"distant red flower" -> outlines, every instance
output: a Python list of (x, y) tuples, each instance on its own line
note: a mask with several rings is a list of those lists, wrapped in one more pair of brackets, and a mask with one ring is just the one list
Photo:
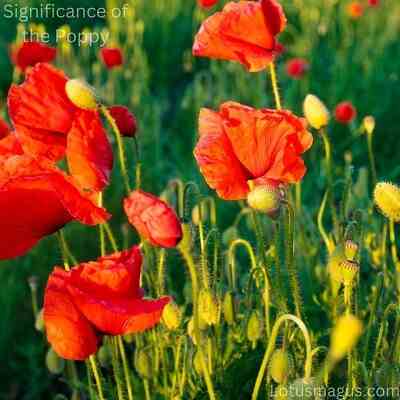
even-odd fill
[(8, 124), (0, 117), (0, 139), (4, 138), (6, 136), (10, 133), (10, 128)]
[(198, 0), (199, 7), (200, 6), (204, 8), (210, 8), (217, 4), (219, 0)]
[(345, 101), (340, 103), (336, 106), (335, 112), (335, 116), (337, 121), (343, 124), (347, 124), (354, 120), (357, 114), (357, 112), (355, 108), (352, 104), (351, 102)]
[(300, 58), (294, 58), (289, 60), (286, 64), (286, 71), (289, 76), (295, 79), (301, 79), (305, 74), (309, 67), (309, 66), (308, 62), (304, 59)]
[(376, 7), (380, 5), (380, 0), (368, 0), (368, 3), (370, 7)]
[(159, 322), (164, 306), (170, 301), (169, 297), (163, 297), (156, 300), (144, 299), (140, 283), (142, 257), (138, 246), (136, 246), (128, 250), (99, 258), (97, 261), (79, 264), (67, 272), (58, 267), (54, 269), (49, 278), (45, 292), (44, 305), (44, 319), (47, 337), (53, 349), (63, 358), (75, 360), (84, 360), (97, 351), (100, 335), (122, 335), (140, 332), (153, 327)]
[(27, 75), (24, 83), (18, 86), (14, 84), (10, 89), (8, 97), (9, 115), (16, 129), (16, 134), (25, 152), (33, 157), (38, 159), (43, 158), (55, 162), (66, 156), (71, 174), (84, 190), (101, 191), (108, 182), (113, 162), (112, 149), (97, 111), (83, 110), (75, 106), (66, 95), (65, 86), (68, 79), (63, 72), (47, 64), (37, 64)]
[(286, 19), (281, 6), (276, 0), (261, 0), (259, 1), (247, 1), (231, 2), (225, 5), (222, 11), (214, 14), (205, 20), (195, 38), (192, 55), (240, 62), (251, 72), (261, 71), (266, 68), (280, 50), (275, 37), (286, 27)]
[(130, 137), (134, 137), (136, 135), (137, 127), (137, 122), (135, 116), (131, 113), (127, 107), (123, 106), (116, 105), (108, 108), (109, 111), (116, 123), (122, 136)]
[(23, 43), (17, 46), (13, 46), (11, 49), (11, 59), (13, 63), (23, 71), (25, 71), (28, 67), (32, 67), (38, 63), (48, 63), (53, 61), (56, 57), (57, 50), (43, 43), (36, 41), (24, 41)]
[(157, 197), (151, 194), (140, 190), (135, 190), (124, 201), (124, 209), (130, 223), (134, 226), (141, 236), (149, 241), (152, 245), (169, 248), (174, 247), (179, 243), (182, 238), (182, 229), (181, 224), (174, 210), (163, 201)]
[(11, 133), (0, 141), (0, 259), (8, 259), (23, 255), (44, 237), (55, 232), (72, 220), (76, 220), (84, 224), (93, 225), (104, 222), (109, 217), (105, 210), (96, 206), (93, 200), (86, 194), (79, 190), (74, 181), (60, 170), (52, 166), (47, 162), (40, 162), (24, 154), (15, 134)]
[(227, 200), (236, 200), (245, 199), (250, 190), (249, 186), (250, 182), (256, 186), (285, 184), (299, 182), (307, 170), (300, 155), (311, 147), (313, 140), (312, 136), (306, 129), (304, 119), (296, 117), (289, 111), (284, 110), (256, 109), (233, 102), (227, 102), (220, 106), (219, 113), (205, 108), (200, 111), (199, 124), (200, 139), (194, 151), (195, 158), (206, 181), (211, 188), (216, 190), (220, 197)]
[(124, 61), (122, 51), (120, 48), (114, 47), (105, 47), (100, 50), (100, 52), (101, 58), (103, 62), (108, 69), (111, 69), (122, 65)]
[(357, 19), (361, 17), (363, 15), (364, 11), (364, 7), (362, 3), (358, 1), (352, 1), (352, 2), (348, 4), (346, 10), (348, 15), (353, 19)]

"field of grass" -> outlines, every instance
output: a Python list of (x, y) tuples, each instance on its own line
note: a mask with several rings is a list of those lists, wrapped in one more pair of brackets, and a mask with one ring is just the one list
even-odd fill
[[(237, 63), (193, 57), (191, 49), (195, 35), (204, 19), (223, 6), (223, 0), (213, 9), (205, 10), (194, 0), (135, 0), (63, 1), (64, 7), (91, 6), (113, 8), (129, 4), (129, 15), (125, 18), (68, 21), (52, 19), (41, 21), (52, 35), (61, 25), (69, 23), (72, 31), (110, 31), (112, 42), (122, 49), (126, 61), (121, 68), (107, 70), (99, 59), (99, 47), (58, 42), (55, 65), (72, 77), (84, 78), (93, 86), (104, 104), (124, 104), (134, 112), (139, 126), (137, 137), (141, 158), (143, 189), (165, 198), (183, 214), (193, 233), (191, 252), (201, 286), (210, 289), (218, 318), (202, 331), (203, 339), (199, 347), (187, 333), (193, 299), (184, 250), (163, 250), (145, 245), (144, 287), (148, 296), (159, 296), (159, 275), (163, 277), (165, 290), (184, 311), (178, 330), (170, 331), (163, 323), (147, 333), (124, 338), (134, 399), (212, 399), (198, 360), (198, 347), (203, 348), (214, 391), (218, 399), (250, 399), (265, 352), (272, 341), (274, 323), (284, 314), (296, 315), (305, 324), (314, 353), (311, 377), (323, 376), (320, 384), (330, 388), (400, 387), (400, 273), (398, 225), (381, 215), (373, 204), (374, 177), (371, 172), (371, 155), (375, 160), (378, 180), (400, 184), (399, 142), (400, 128), (400, 1), (382, 0), (378, 7), (369, 7), (366, 0), (363, 17), (351, 19), (346, 10), (348, 0), (280, 0), (289, 24), (279, 37), (286, 51), (275, 60), (283, 107), (302, 117), (304, 97), (311, 93), (321, 98), (333, 115), (327, 129), (332, 147), (332, 183), (327, 173), (324, 142), (321, 133), (312, 129), (314, 144), (304, 156), (308, 171), (299, 187), (292, 187), (287, 195), (295, 210), (293, 258), (285, 206), (276, 221), (249, 209), (244, 201), (224, 201), (208, 188), (193, 157), (193, 150), (198, 139), (197, 123), (200, 108), (207, 107), (217, 110), (221, 103), (231, 100), (257, 108), (275, 108), (269, 72), (250, 73)], [(56, 237), (52, 235), (44, 239), (24, 257), (0, 262), (0, 400), (98, 399), (97, 393), (89, 395), (85, 363), (76, 363), (80, 381), (73, 379), (67, 367), (63, 373), (51, 374), (46, 366), (47, 343), (45, 335), (35, 328), (29, 279), (35, 277), (38, 283), (37, 300), (41, 308), (47, 279), (53, 267), (63, 264)], [(332, 260), (332, 247), (340, 248), (345, 239), (351, 239), (360, 246), (356, 258), (360, 268), (351, 291), (351, 300), (335, 294), (327, 266)], [(125, 193), (116, 150), (111, 183), (104, 192), (104, 204), (113, 215), (110, 225), (122, 248), (141, 240), (126, 220), (121, 204)], [(329, 350), (331, 332), (340, 315), (351, 311), (363, 324), (363, 332), (357, 346), (329, 370), (324, 363)], [(29, 25), (17, 26), (17, 20), (0, 15), (0, 116), (8, 120), (6, 100), (11, 81), (23, 81), (10, 64), (8, 48)], [(301, 331), (295, 324), (285, 323), (279, 334), (277, 347), (283, 346), (291, 356), (282, 382), (287, 385), (304, 376), (304, 364), (308, 356)], [(76, 259), (82, 262), (99, 257), (98, 229), (73, 222), (63, 230)], [(129, 400), (124, 373), (113, 375), (113, 368), (105, 361), (102, 371), (106, 399)], [(343, 100), (351, 101), (357, 110), (357, 118), (349, 125), (338, 124), (333, 117), (335, 106)], [(301, 80), (292, 79), (286, 72), (286, 60), (300, 56), (309, 62), (309, 68)], [(258, 399), (270, 398), (276, 384), (269, 363)], [(185, 211), (176, 199), (177, 180), (183, 184), (194, 182), (200, 191), (188, 190)], [(366, 115), (375, 117), (376, 127), (372, 135), (372, 156), (368, 150), (368, 137), (361, 124)], [(127, 162), (132, 181), (135, 174), (134, 143), (126, 139)], [(144, 347), (148, 357), (148, 377), (134, 361), (134, 354)], [(235, 323), (228, 322), (225, 300), (228, 292), (235, 297)], [(203, 212), (200, 225), (192, 222), (192, 213), (201, 203)], [(265, 328), (250, 341), (249, 326), (251, 322)], [(39, 1), (21, 0), (19, 6), (38, 7)], [(236, 286), (232, 283), (229, 272), (233, 262), (236, 267)], [(164, 270), (159, 274), (161, 257), (166, 257)], [(117, 392), (117, 384), (122, 382), (123, 394)], [(249, 260), (248, 247), (255, 260), (253, 265)], [(4, 228), (0, 220), (1, 236), (7, 235)]]

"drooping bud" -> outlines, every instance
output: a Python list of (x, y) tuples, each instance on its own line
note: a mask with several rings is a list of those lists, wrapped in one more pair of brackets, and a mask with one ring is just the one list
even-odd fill
[(65, 364), (65, 360), (58, 356), (52, 348), (49, 348), (49, 349), (46, 356), (46, 365), (48, 370), (53, 374), (60, 374), (63, 372)]
[(312, 127), (316, 129), (320, 129), (328, 125), (330, 117), (330, 113), (324, 103), (315, 95), (310, 94), (306, 96), (303, 105), (303, 109), (304, 115), (308, 122)]
[(255, 186), (248, 194), (247, 197), (247, 201), (250, 207), (258, 211), (265, 213), (271, 217), (275, 217), (279, 211), (280, 206), (281, 202), (280, 194), (278, 189), (272, 186), (268, 185)]
[(329, 355), (333, 360), (338, 361), (344, 357), (347, 353), (353, 349), (361, 335), (363, 329), (361, 321), (353, 315), (349, 314), (343, 316), (338, 319), (337, 323), (332, 332), (331, 337), (331, 343), (330, 348)]
[(178, 306), (173, 302), (170, 302), (164, 307), (162, 315), (162, 320), (163, 324), (167, 327), (168, 330), (173, 331), (177, 330), (179, 328), (181, 321), (182, 313)]
[(374, 199), (375, 203), (379, 208), (382, 213), (389, 219), (391, 219), (396, 222), (400, 222), (400, 188), (392, 183), (386, 182), (380, 182), (375, 186), (374, 195)]
[(258, 311), (253, 311), (251, 314), (247, 324), (247, 337), (250, 342), (252, 342), (253, 348), (254, 348), (258, 340), (261, 339), (263, 330), (262, 321), (257, 312)]
[(135, 352), (134, 358), (134, 362), (135, 368), (139, 375), (142, 379), (151, 379), (152, 375), (152, 364), (149, 352), (142, 348), (137, 348)]
[(275, 350), (271, 358), (270, 365), (270, 372), (271, 376), (276, 383), (280, 384), (286, 382), (290, 375), (291, 370), (293, 366), (293, 361), (290, 355), (287, 351), (282, 348)]
[(206, 207), (202, 207), (202, 205), (200, 204), (196, 204), (192, 211), (192, 221), (196, 226), (200, 224), (200, 222), (204, 222), (207, 218), (207, 211)]
[(209, 289), (201, 289), (198, 298), (198, 304), (199, 320), (203, 322), (204, 324), (209, 326), (217, 324), (219, 319), (219, 311), (218, 302)]
[(348, 261), (349, 260), (354, 261), (355, 258), (358, 251), (358, 244), (351, 240), (347, 240), (345, 243), (344, 248), (345, 255)]
[(69, 99), (76, 107), (87, 110), (91, 110), (96, 109), (98, 105), (94, 89), (88, 84), (84, 81), (79, 79), (72, 79), (66, 82), (65, 88), (67, 96)]
[(346, 286), (351, 286), (354, 281), (360, 268), (358, 263), (353, 261), (347, 260), (343, 261), (340, 265), (342, 270), (342, 276), (343, 284)]
[(233, 293), (229, 291), (225, 294), (223, 302), (223, 312), (225, 320), (226, 321), (228, 325), (233, 325), (235, 322), (235, 309), (234, 298)]
[(365, 116), (363, 120), (363, 127), (365, 131), (367, 134), (371, 134), (374, 132), (376, 123), (375, 124), (375, 120), (373, 116)]

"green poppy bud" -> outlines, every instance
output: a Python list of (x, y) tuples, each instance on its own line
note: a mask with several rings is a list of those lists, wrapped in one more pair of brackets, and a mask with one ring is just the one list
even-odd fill
[(149, 350), (148, 349), (140, 348), (142, 349), (137, 348), (135, 352), (134, 358), (134, 362), (135, 368), (139, 375), (142, 379), (151, 379), (152, 375), (152, 363), (151, 358), (149, 354)]
[(225, 320), (226, 321), (228, 325), (233, 325), (235, 322), (235, 309), (234, 298), (233, 293), (229, 291), (225, 294), (223, 302), (223, 312)]
[(270, 372), (271, 376), (275, 382), (280, 384), (285, 383), (290, 375), (291, 370), (293, 367), (293, 360), (288, 352), (282, 348), (280, 349), (276, 349), (273, 354), (271, 358), (270, 365)]
[(60, 374), (63, 372), (65, 365), (65, 360), (58, 356), (52, 348), (49, 348), (49, 349), (46, 356), (46, 366), (50, 373), (55, 374)]
[(257, 312), (258, 311), (253, 311), (251, 314), (247, 324), (247, 337), (250, 342), (252, 342), (253, 347), (255, 347), (257, 341), (262, 337), (262, 333), (263, 329), (262, 321)]

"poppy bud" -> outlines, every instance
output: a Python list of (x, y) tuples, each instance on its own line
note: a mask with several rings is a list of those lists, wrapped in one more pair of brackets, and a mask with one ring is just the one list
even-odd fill
[(108, 110), (113, 118), (119, 130), (121, 135), (127, 137), (134, 137), (137, 131), (137, 121), (134, 115), (130, 112), (128, 108), (124, 106), (114, 105), (116, 106), (109, 107)]
[[(189, 321), (187, 325), (187, 333), (190, 338), (195, 345), (198, 345), (194, 332), (194, 318), (192, 317)], [(200, 330), (204, 330), (206, 327), (206, 325), (201, 321), (203, 320), (199, 319), (199, 328)]]
[(263, 331), (262, 323), (261, 319), (256, 311), (253, 311), (251, 314), (247, 324), (247, 337), (250, 342), (252, 342), (253, 348), (255, 348), (256, 343), (262, 336), (262, 329)]
[(310, 94), (306, 96), (303, 105), (303, 109), (304, 115), (310, 125), (314, 128), (318, 130), (328, 125), (330, 117), (330, 113), (324, 103), (315, 95)]
[(124, 59), (123, 54), (121, 49), (117, 47), (105, 47), (100, 50), (100, 55), (103, 62), (107, 69), (112, 69), (120, 66), (124, 63)]
[(43, 332), (44, 330), (44, 326), (43, 311), (43, 307), (37, 314), (35, 322), (35, 329), (38, 331)]
[(193, 242), (192, 233), (192, 228), (190, 224), (188, 223), (183, 223), (182, 226), (182, 239), (179, 245), (179, 247), (183, 249), (190, 250), (192, 246)]
[(352, 261), (354, 260), (358, 250), (358, 244), (352, 241), (353, 240), (348, 240), (345, 242), (344, 249), (345, 255), (347, 259), (348, 260)]
[(282, 348), (280, 349), (276, 349), (273, 354), (271, 358), (270, 365), (270, 372), (271, 376), (276, 383), (280, 384), (286, 382), (290, 374), (291, 370), (293, 366), (293, 361), (289, 353)]
[(49, 348), (49, 349), (46, 356), (46, 365), (48, 370), (53, 374), (60, 374), (64, 371), (65, 361), (56, 354), (52, 348)]
[(342, 283), (343, 281), (342, 268), (341, 263), (346, 261), (346, 257), (343, 246), (338, 244), (330, 256), (329, 258), (328, 265), (328, 271), (330, 276), (332, 280), (333, 281), (337, 283)]
[(134, 358), (134, 362), (135, 368), (139, 375), (142, 379), (151, 379), (152, 375), (152, 364), (150, 356), (148, 350), (137, 348), (135, 352)]
[(219, 309), (217, 301), (209, 289), (201, 289), (198, 298), (198, 304), (199, 320), (203, 322), (204, 324), (209, 326), (217, 324), (219, 319)]
[(349, 314), (350, 315), (345, 315), (339, 318), (336, 325), (333, 330), (331, 336), (331, 342), (329, 355), (333, 360), (338, 361), (344, 357), (347, 353), (353, 349), (361, 335), (363, 329), (361, 321), (353, 315)]
[(228, 291), (225, 295), (224, 297), (223, 304), (223, 312), (225, 320), (226, 321), (228, 325), (233, 325), (235, 322), (235, 309), (234, 298), (232, 292)]
[(281, 201), (280, 196), (278, 189), (272, 186), (263, 185), (254, 187), (247, 195), (247, 201), (250, 207), (258, 211), (263, 212), (272, 217), (276, 216), (279, 211)]
[(345, 261), (344, 261), (340, 264), (342, 271), (342, 277), (343, 283), (346, 287), (352, 284), (356, 276), (359, 271), (359, 264), (356, 262), (348, 260)]
[(375, 120), (373, 116), (365, 116), (363, 120), (363, 127), (364, 129), (367, 134), (371, 134), (374, 132), (375, 128)]
[(203, 375), (203, 372), (201, 358), (199, 350), (198, 352), (197, 350), (193, 358), (193, 366), (197, 374), (201, 376)]
[(380, 182), (375, 186), (374, 193), (374, 199), (375, 203), (379, 208), (382, 213), (388, 218), (396, 222), (400, 222), (400, 188), (392, 183), (386, 182)]
[(335, 113), (335, 117), (337, 121), (343, 124), (347, 124), (353, 121), (357, 114), (357, 112), (355, 108), (352, 104), (352, 103), (348, 101), (345, 101), (340, 103), (336, 106)]
[(290, 384), (289, 391), (289, 400), (320, 400), (325, 399), (326, 389), (321, 385), (317, 383), (316, 379), (311, 377), (312, 378), (301, 378), (296, 380)]
[(195, 225), (199, 225), (201, 223), (199, 222), (204, 222), (207, 218), (207, 209), (198, 204), (193, 208), (192, 213), (192, 221)]
[(79, 79), (72, 79), (68, 80), (65, 86), (65, 90), (68, 98), (76, 107), (87, 110), (91, 110), (96, 109), (98, 105), (94, 89), (84, 81)]
[(111, 357), (110, 350), (107, 344), (103, 344), (100, 348), (97, 353), (97, 357), (101, 366), (104, 368), (110, 365), (111, 361)]
[(164, 307), (162, 315), (162, 320), (163, 324), (167, 327), (168, 330), (173, 331), (177, 330), (179, 328), (181, 321), (182, 314), (180, 309), (179, 308), (175, 303), (171, 302)]

